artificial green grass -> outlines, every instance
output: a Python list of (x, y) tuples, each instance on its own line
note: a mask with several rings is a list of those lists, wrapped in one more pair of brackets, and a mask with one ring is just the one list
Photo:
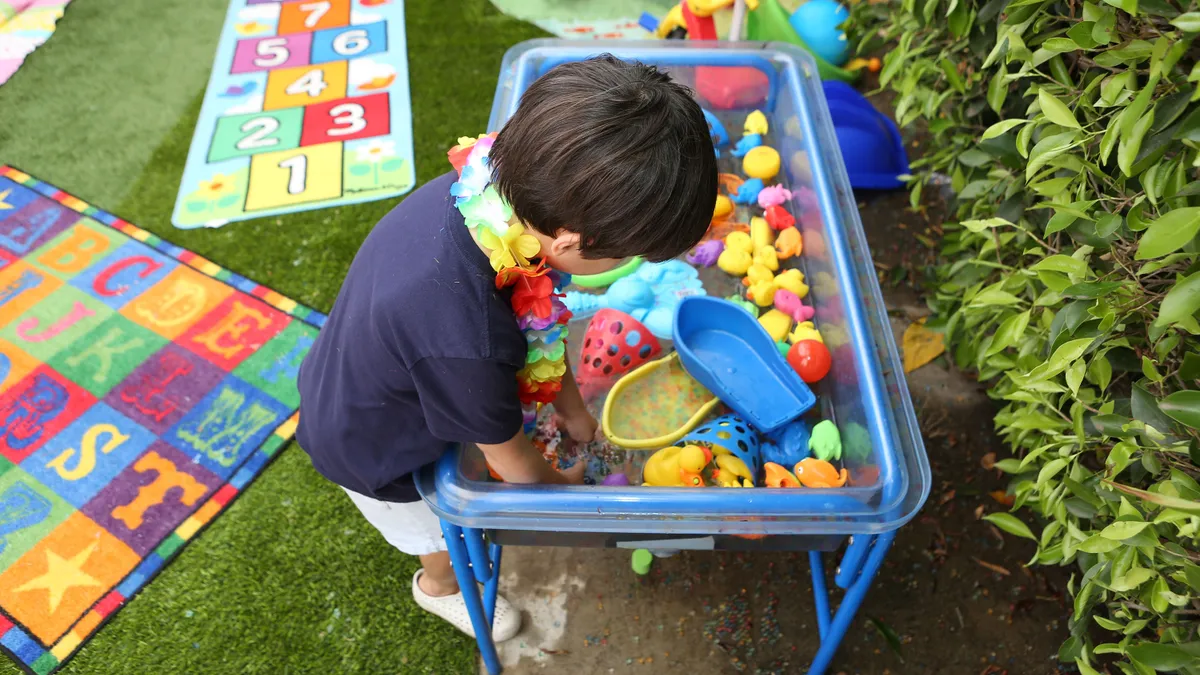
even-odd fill
[[(473, 673), (474, 642), (414, 606), (409, 588), (416, 561), (390, 548), (360, 516), (341, 491), (314, 473), (304, 452), (291, 445), (246, 492), (83, 648), (62, 673)], [(8, 162), (199, 254), (322, 311), (329, 311), (347, 267), (367, 231), (395, 204), (394, 200), (230, 224), (218, 230), (175, 230), (169, 222), (207, 74), (193, 82), (180, 119), (144, 161), (137, 178), (105, 175), (116, 171), (90, 143), (104, 135), (106, 124), (132, 112), (124, 101), (96, 102), (96, 116), (64, 112), (52, 76), (78, 57), (55, 44), (88, 39), (110, 20), (101, 12), (71, 14), (90, 5), (139, 4), (145, 11), (117, 40), (134, 39), (140, 26), (158, 23), (149, 6), (174, 5), (184, 28), (172, 32), (185, 42), (207, 42), (207, 50), (194, 45), (208, 70), (221, 23), (208, 21), (221, 0), (82, 0), (72, 5), (57, 35), (16, 75), (30, 82), (14, 89), (29, 109), (18, 121), (8, 120), (9, 85), (0, 88), (0, 161)], [(449, 171), (444, 152), (459, 136), (484, 131), (502, 55), (514, 43), (544, 35), (535, 28), (502, 15), (485, 0), (409, 0), (406, 14), (418, 183)], [(41, 124), (60, 124), (55, 134), (40, 133), (36, 148), (12, 139)], [(0, 675), (16, 675), (17, 667), (0, 658)], [(122, 153), (122, 164), (137, 164), (137, 152)], [(398, 264), (420, 251), (395, 251)], [(197, 23), (187, 20), (187, 7), (196, 8)], [(128, 194), (118, 204), (105, 201), (115, 194)], [(211, 33), (198, 40), (192, 29)], [(173, 72), (160, 63), (147, 68)]]

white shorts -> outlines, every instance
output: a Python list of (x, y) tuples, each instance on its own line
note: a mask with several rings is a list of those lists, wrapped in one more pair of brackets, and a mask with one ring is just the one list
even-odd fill
[(426, 555), (447, 550), (439, 519), (423, 500), (410, 503), (397, 503), (378, 500), (343, 488), (368, 522), (380, 532), (388, 543), (404, 553), (415, 556)]

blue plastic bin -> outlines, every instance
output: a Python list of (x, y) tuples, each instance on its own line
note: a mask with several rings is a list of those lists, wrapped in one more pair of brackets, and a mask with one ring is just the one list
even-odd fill
[[(693, 86), (697, 77), (720, 68), (757, 68), (767, 75), (770, 87), (760, 106), (770, 123), (769, 141), (781, 154), (783, 167), (778, 180), (794, 191), (805, 185), (818, 195), (822, 218), (800, 222), (806, 249), (799, 262), (808, 280), (817, 321), (833, 354), (833, 370), (816, 390), (820, 416), (836, 421), (845, 443), (845, 462), (854, 483), (838, 489), (707, 489), (588, 486), (569, 487), (523, 486), (490, 482), (477, 448), (456, 449), (418, 475), (417, 486), (437, 515), (463, 528), (524, 532), (532, 536), (522, 543), (577, 545), (622, 545), (622, 541), (684, 535), (786, 535), (827, 550), (847, 535), (890, 533), (915, 515), (930, 491), (930, 471), (892, 334), (814, 61), (800, 49), (776, 43), (622, 42), (578, 42), (539, 40), (519, 44), (505, 55), (488, 128), (497, 131), (516, 109), (521, 91), (553, 65), (606, 52), (662, 67), (680, 82)], [(727, 129), (738, 136), (747, 109), (719, 113)]]

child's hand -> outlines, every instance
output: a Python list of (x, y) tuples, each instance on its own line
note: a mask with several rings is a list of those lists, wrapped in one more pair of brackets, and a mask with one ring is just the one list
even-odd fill
[(581, 444), (587, 444), (596, 440), (597, 433), (599, 426), (597, 420), (589, 413), (584, 408), (580, 413), (569, 416), (561, 414), (556, 415), (556, 422), (558, 427), (563, 433), (564, 437), (569, 437), (571, 441)]
[(584, 477), (587, 465), (587, 462), (581, 459), (571, 466), (559, 471), (567, 480), (569, 484), (576, 485), (582, 485), (584, 482)]

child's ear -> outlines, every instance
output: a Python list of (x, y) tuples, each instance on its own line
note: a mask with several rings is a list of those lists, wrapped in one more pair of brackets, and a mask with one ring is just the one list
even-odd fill
[(579, 250), (580, 246), (581, 238), (580, 234), (564, 230), (560, 230), (556, 237), (550, 243), (550, 254), (555, 257), (559, 257)]

